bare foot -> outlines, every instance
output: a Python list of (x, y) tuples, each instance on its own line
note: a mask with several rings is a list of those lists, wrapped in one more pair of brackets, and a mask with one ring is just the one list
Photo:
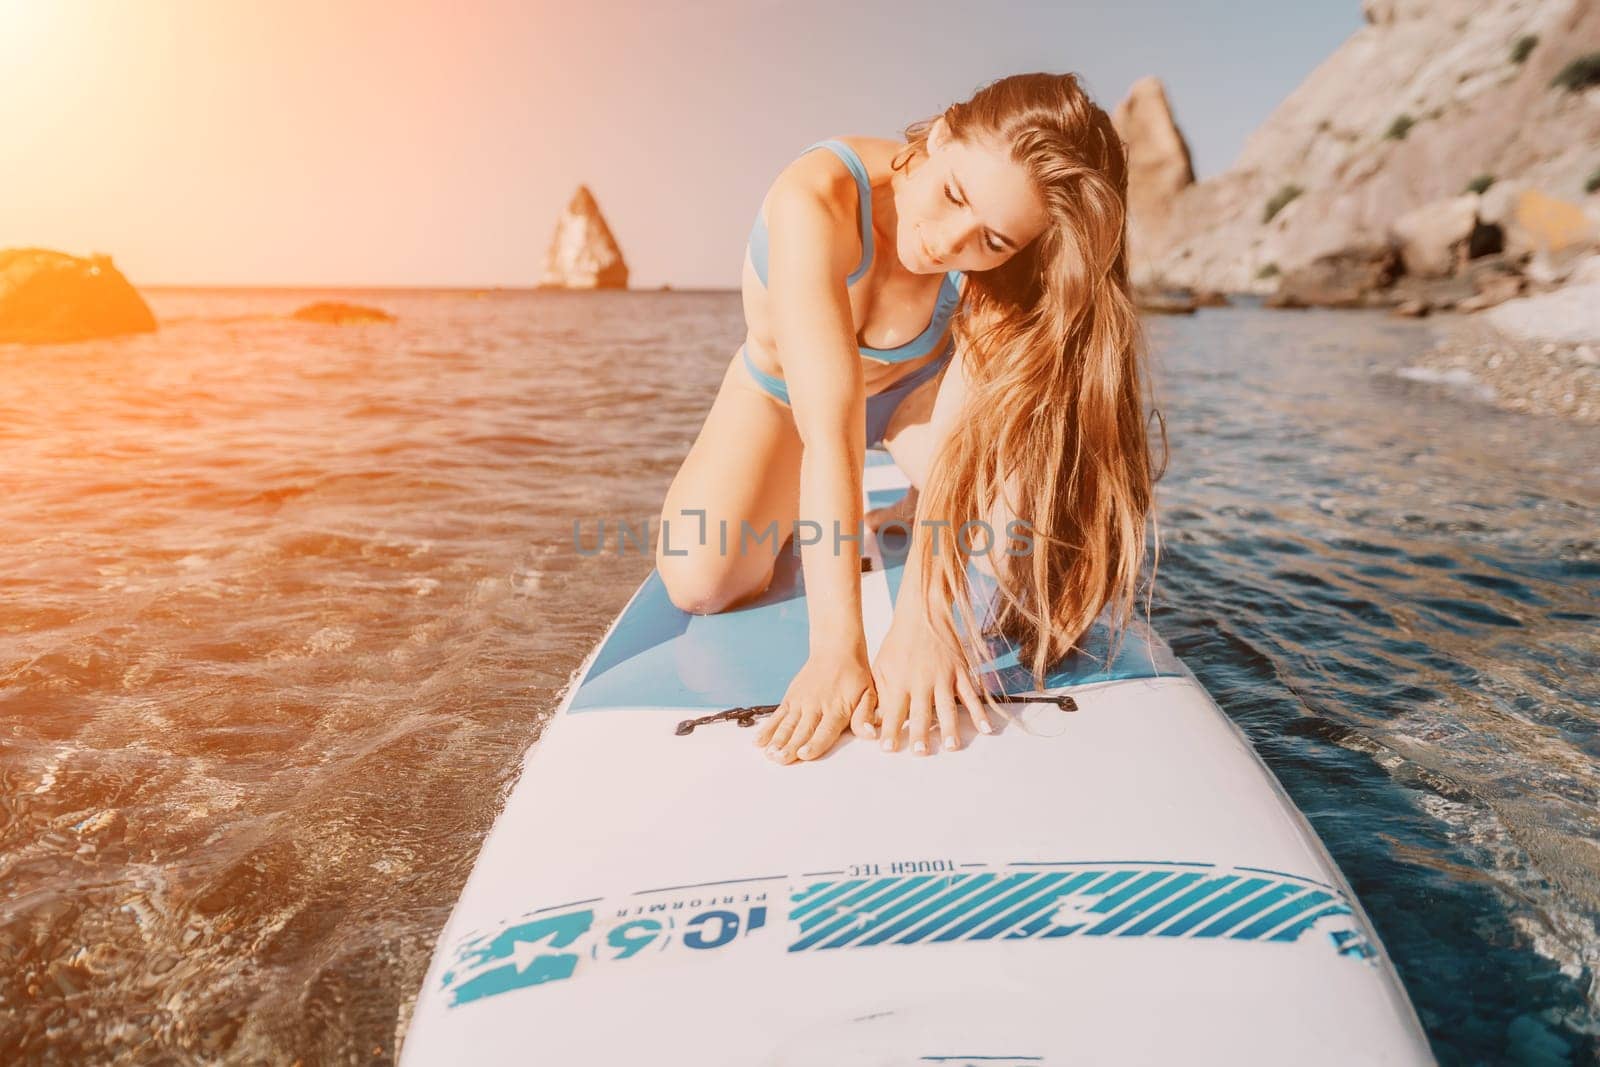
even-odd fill
[(867, 528), (876, 532), (885, 524), (895, 521), (906, 523), (908, 529), (915, 518), (918, 490), (912, 486), (903, 497), (891, 504), (868, 511), (863, 518)]

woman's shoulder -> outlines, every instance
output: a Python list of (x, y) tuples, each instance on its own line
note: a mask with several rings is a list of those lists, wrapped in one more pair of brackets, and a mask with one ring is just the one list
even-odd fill
[[(855, 176), (840, 155), (823, 147), (814, 146), (797, 155), (781, 168), (770, 186), (768, 197), (769, 204), (779, 198), (791, 199), (802, 198), (822, 201), (843, 217), (846, 206), (850, 209), (849, 217), (853, 219), (858, 190)], [(830, 138), (831, 143), (853, 148), (852, 138)]]
[[(851, 159), (871, 186), (875, 154), (872, 138), (841, 136), (821, 141), (798, 154), (783, 167), (766, 192), (757, 229), (769, 231), (776, 219), (781, 229), (785, 217), (791, 220), (816, 220), (818, 204), (824, 211), (828, 222), (825, 234), (817, 235), (855, 259), (865, 259), (862, 244), (863, 221), (870, 216), (870, 199), (863, 205), (863, 186)], [(814, 235), (815, 222), (795, 222)], [(756, 251), (765, 256), (765, 239), (762, 248)], [(836, 152), (831, 147), (840, 146), (846, 151)]]

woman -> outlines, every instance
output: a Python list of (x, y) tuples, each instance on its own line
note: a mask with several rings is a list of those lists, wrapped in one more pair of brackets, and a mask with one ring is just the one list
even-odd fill
[[(993, 628), (1016, 640), (1037, 684), (1110, 603), (1118, 631), (1127, 623), (1136, 596), (1156, 478), (1147, 443), (1140, 331), (1124, 263), (1126, 173), (1123, 147), (1105, 112), (1090, 101), (1073, 75), (1023, 74), (993, 82), (936, 118), (911, 124), (902, 141), (850, 137), (813, 144), (782, 172), (766, 196), (752, 234), (742, 281), (748, 339), (731, 361), (705, 423), (668, 492), (661, 519), (674, 527), (671, 555), (658, 545), (657, 566), (673, 602), (688, 612), (712, 613), (743, 604), (767, 589), (783, 531), (796, 530), (806, 588), (811, 638), (808, 659), (755, 739), (777, 762), (819, 758), (846, 727), (894, 752), (908, 720), (913, 750), (927, 754), (935, 719), (946, 749), (959, 748), (958, 704), (984, 734), (995, 729), (979, 672), (989, 656), (972, 611), (966, 573), (968, 560), (1000, 584)], [(864, 452), (880, 438), (914, 484), (911, 550), (891, 627), (869, 667), (862, 620), (859, 567)], [(996, 541), (971, 526), (967, 541), (952, 534), (969, 521), (986, 522)]]

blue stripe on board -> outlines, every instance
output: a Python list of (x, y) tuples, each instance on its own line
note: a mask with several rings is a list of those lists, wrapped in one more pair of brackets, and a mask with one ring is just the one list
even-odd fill
[[(840, 947), (866, 934), (863, 945), (876, 944), (910, 930), (898, 943), (911, 944), (933, 935), (932, 941), (985, 940), (1010, 930), (1013, 937), (1033, 936), (1053, 924), (1041, 911), (1055, 911), (1066, 896), (1100, 896), (1100, 900), (1082, 909), (1086, 921), (1052, 930), (1047, 936), (1061, 936), (1086, 927), (1088, 915), (1111, 913), (1085, 932), (1091, 936), (1111, 933), (1138, 917), (1120, 936), (1140, 936), (1232, 885), (1231, 890), (1192, 911), (1163, 931), (1163, 936), (1180, 936), (1206, 922), (1193, 936), (1212, 938), (1252, 920), (1230, 936), (1236, 939), (1256, 939), (1336, 897), (1333, 892), (1309, 889), (1298, 880), (1273, 883), (1265, 879), (1223, 875), (1204, 879), (1198, 872), (1120, 870), (1074, 872), (1018, 872), (1008, 875), (921, 875), (815, 883), (790, 894), (790, 916), (805, 936), (791, 951), (826, 941), (824, 948)], [(1292, 940), (1320, 918), (1351, 911), (1338, 902), (1280, 931), (1271, 940)], [(635, 896), (690, 889), (776, 880), (785, 876), (761, 876), (636, 891)], [(538, 914), (606, 899), (592, 898), (534, 909), (527, 914)]]
[(797, 922), (815, 909), (824, 905), (841, 895), (862, 884), (866, 880), (858, 879), (833, 884), (829, 889), (822, 894), (810, 897), (806, 902), (791, 909), (789, 918)]
[(858, 943), (858, 947), (875, 945), (896, 936), (930, 916), (934, 915), (965, 897), (984, 890), (994, 882), (997, 876), (990, 872), (972, 875), (958, 875), (952, 881), (951, 888), (898, 920), (874, 931)]
[(1295, 941), (1301, 933), (1323, 918), (1339, 915), (1353, 915), (1353, 911), (1348, 905), (1341, 903), (1320, 909), (1267, 938), (1268, 941)]
[(1203, 938), (1217, 936), (1232, 929), (1245, 920), (1253, 917), (1272, 907), (1288, 897), (1302, 892), (1305, 887), (1287, 883), (1280, 883), (1264, 892), (1252, 897), (1197, 931), (1193, 936)]
[(790, 899), (791, 905), (797, 905), (835, 884), (831, 882), (819, 882), (797, 892), (791, 893)]
[[(1316, 889), (1299, 877), (1241, 876), (1239, 867), (1219, 876), (1163, 864), (1128, 862), (1096, 869), (922, 874), (803, 883), (789, 891), (788, 919), (800, 928), (788, 952), (878, 945), (887, 942), (901, 945), (1105, 935), (1216, 938), (1263, 942), (1293, 942), (1323, 919), (1346, 917), (1328, 936), (1339, 954), (1367, 960), (1379, 952), (1355, 918), (1354, 905), (1335, 890)], [(577, 961), (594, 952), (588, 943), (597, 909), (583, 906), (611, 899), (617, 906), (640, 895), (770, 881), (783, 875), (704, 882), (636, 892), (629, 897), (596, 898), (535, 909), (513, 923), (457, 940), (441, 982), (453, 1005), (578, 974)], [(519, 945), (540, 945), (550, 937), (549, 950), (534, 956), (531, 966), (519, 956)], [(751, 915), (751, 930), (766, 924), (765, 908)]]
[(1086, 930), (1084, 934), (1098, 936), (1113, 932), (1123, 924), (1143, 913), (1200, 878), (1199, 873), (1185, 872), (1174, 876), (1171, 880), (1155, 888), (1094, 926)]
[(814, 911), (798, 923), (802, 931), (808, 931), (820, 924), (829, 922), (837, 916), (841, 909), (848, 909), (883, 891), (887, 887), (901, 880), (897, 878), (867, 880), (857, 891), (834, 899), (824, 908)]
[(934, 876), (929, 883), (916, 891), (898, 899), (881, 911), (870, 925), (863, 929), (846, 933), (821, 946), (825, 949), (840, 947), (859, 937), (885, 928), (902, 914), (922, 903), (935, 894), (947, 891), (951, 886), (951, 882), (947, 877)]
[[(789, 951), (800, 951), (842, 932), (846, 934), (844, 941), (849, 941), (850, 935), (863, 933), (875, 924), (876, 916), (869, 911), (865, 912), (853, 910), (842, 915), (835, 914), (835, 921), (819, 928), (805, 937), (789, 946)], [(911, 879), (906, 884), (882, 886), (876, 894), (862, 901), (860, 906), (864, 908), (869, 905), (882, 906), (913, 892), (930, 876), (924, 876), (920, 879)], [(838, 947), (831, 942), (826, 947)]]
[(1270, 884), (1266, 878), (1250, 878), (1239, 883), (1220, 895), (1211, 899), (1158, 932), (1158, 936), (1179, 936), (1244, 898)]
[(1117, 892), (1106, 896), (1089, 910), (1095, 913), (1101, 913), (1113, 911), (1123, 903), (1159, 882), (1171, 876), (1171, 872), (1159, 871), (1143, 874)]
[(959, 922), (942, 930), (932, 938), (937, 942), (950, 941), (960, 939), (975, 927), (1023, 901), (1036, 896), (1043, 890), (1064, 880), (1067, 876), (1063, 874), (1052, 874), (1026, 875), (1019, 887), (996, 900), (980, 907)]
[(1006, 913), (974, 934), (971, 940), (988, 940), (1037, 915), (1040, 910), (1048, 909), (1053, 912), (1060, 902), (1097, 876), (1097, 872), (1072, 874), (1065, 883), (1057, 886), (1038, 901), (1031, 900)]
[(1323, 891), (1311, 891), (1292, 900), (1231, 935), (1234, 939), (1252, 939), (1257, 938), (1297, 915), (1312, 907), (1332, 899), (1332, 895)]
[(1140, 920), (1127, 930), (1123, 931), (1121, 936), (1138, 936), (1148, 932), (1208, 896), (1220, 891), (1237, 880), (1236, 876), (1226, 875), (1206, 880), (1177, 899)]
[(1035, 874), (1017, 874), (1004, 877), (994, 884), (987, 886), (979, 893), (961, 902), (959, 907), (946, 909), (894, 939), (896, 944), (914, 944), (933, 933), (974, 907), (980, 907), (1015, 888), (1019, 882), (1035, 878)]
[[(1071, 936), (1087, 924), (1087, 916), (1097, 909), (1094, 905), (1083, 910), (1085, 920), (1067, 925), (1054, 925), (1058, 920), (1054, 914), (1037, 919), (1007, 937), (1031, 937), (1043, 930), (1045, 939)], [(1135, 876), (1138, 872), (1130, 870), (1111, 871), (1084, 888), (1078, 895), (1104, 895)]]
[(1044, 936), (1050, 938), (1069, 936), (1083, 927), (1085, 923), (1079, 922), (1064, 926), (1056, 926), (1056, 913), (1053, 909), (1051, 913), (1036, 917), (1020, 927), (1007, 932), (1004, 936), (1003, 940), (1017, 940), (1031, 938), (1038, 935), (1043, 931), (1047, 931)]

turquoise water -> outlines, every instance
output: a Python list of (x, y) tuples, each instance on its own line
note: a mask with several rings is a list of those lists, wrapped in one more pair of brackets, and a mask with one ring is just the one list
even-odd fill
[[(742, 333), (737, 293), (345, 293), (399, 314), (394, 327), (323, 328), (281, 318), (324, 293), (163, 290), (148, 294), (164, 329), (154, 336), (53, 348), (0, 348), (0, 583), (0, 1004), (0, 1061), (386, 1061), (478, 845), (563, 684), (651, 566), (648, 557), (573, 552), (573, 520), (652, 518)], [(1377, 315), (1228, 309), (1148, 323), (1174, 455), (1160, 494), (1163, 543), (1155, 623), (1260, 749), (1349, 876), (1404, 978), (1443, 1063), (1595, 1061), (1600, 1021), (1600, 803), (1600, 553), (1594, 429), (1506, 413), (1398, 374), (1429, 342), (1427, 325)]]

